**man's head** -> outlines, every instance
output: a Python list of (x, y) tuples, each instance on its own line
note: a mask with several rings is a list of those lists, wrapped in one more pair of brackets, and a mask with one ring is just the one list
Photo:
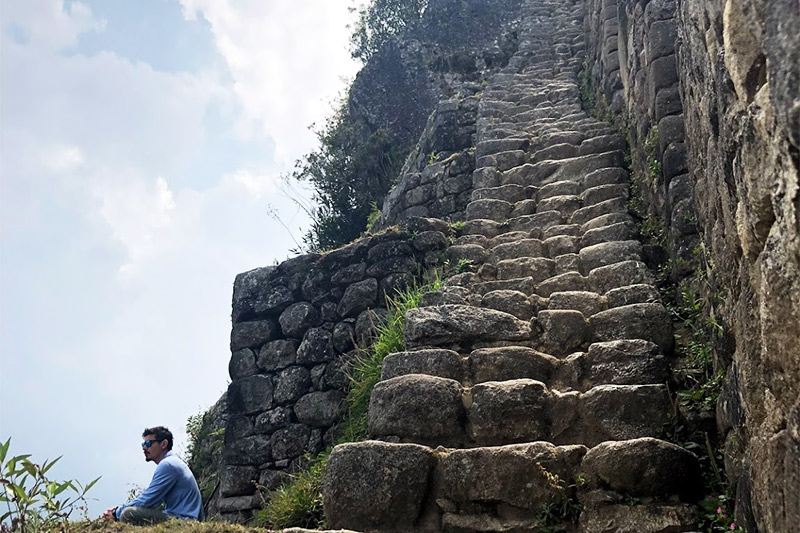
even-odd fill
[(161, 461), (168, 451), (172, 450), (173, 444), (173, 436), (168, 428), (161, 426), (150, 428), (146, 428), (141, 435), (144, 440), (142, 446), (146, 461), (154, 461), (157, 465)]

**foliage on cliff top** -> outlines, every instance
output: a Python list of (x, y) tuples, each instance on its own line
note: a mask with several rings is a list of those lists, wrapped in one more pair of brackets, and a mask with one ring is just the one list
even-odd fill
[(428, 0), (373, 0), (358, 10), (359, 17), (354, 27), (351, 37), (351, 52), (352, 56), (365, 62), (392, 36), (403, 34), (406, 30), (416, 26), (428, 4)]
[(297, 180), (310, 182), (314, 189), (314, 200), (317, 205), (310, 213), (312, 220), (311, 228), (302, 239), (308, 252), (322, 252), (350, 242), (358, 237), (365, 227), (373, 204), (381, 204), (402, 165), (402, 155), (387, 130), (380, 128), (374, 131), (352, 117), (346, 99), (321, 130), (316, 131), (320, 147), (300, 160), (293, 176)]

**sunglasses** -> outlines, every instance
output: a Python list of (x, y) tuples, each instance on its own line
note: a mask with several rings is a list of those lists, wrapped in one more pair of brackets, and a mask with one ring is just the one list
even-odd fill
[(152, 446), (154, 444), (159, 442), (161, 441), (155, 440), (147, 440), (143, 442), (142, 441), (141, 446), (144, 448), (148, 448)]

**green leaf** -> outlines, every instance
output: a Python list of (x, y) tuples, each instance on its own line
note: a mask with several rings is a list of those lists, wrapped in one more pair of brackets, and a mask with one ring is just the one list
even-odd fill
[(10, 444), (10, 442), (11, 438), (9, 437), (5, 443), (1, 444), (0, 445), (0, 466), (5, 460)]
[(60, 456), (48, 463), (46, 460), (42, 467), (42, 474), (44, 474), (52, 468), (52, 466), (56, 464), (63, 456)]
[(102, 476), (100, 476), (95, 479), (89, 482), (86, 486), (83, 491), (85, 494), (89, 490), (100, 480)]
[(59, 484), (56, 488), (53, 493), (53, 496), (56, 496), (60, 494), (66, 490), (66, 489), (71, 487), (71, 486), (70, 482), (64, 482)]

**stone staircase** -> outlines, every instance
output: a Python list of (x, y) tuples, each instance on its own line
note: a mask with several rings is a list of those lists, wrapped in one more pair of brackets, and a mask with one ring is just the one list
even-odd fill
[[(372, 441), (336, 446), (329, 460), (325, 492), (325, 510), (331, 527), (367, 531), (497, 532), (502, 531), (671, 532), (693, 531), (697, 521), (695, 502), (703, 489), (696, 456), (660, 439), (672, 411), (669, 360), (674, 346), (671, 322), (643, 258), (636, 225), (627, 212), (629, 177), (624, 167), (625, 140), (610, 125), (591, 118), (580, 107), (577, 80), (584, 38), (579, 3), (545, 0), (529, 6), (519, 49), (504, 70), (491, 79), (480, 102), (473, 191), (462, 234), (445, 253), (451, 264), (471, 265), (473, 271), (450, 276), (442, 290), (424, 296), (422, 306), (407, 313), (404, 335), (407, 351), (387, 356), (370, 402), (369, 428)], [(580, 510), (579, 520), (562, 512), (570, 505)]]

